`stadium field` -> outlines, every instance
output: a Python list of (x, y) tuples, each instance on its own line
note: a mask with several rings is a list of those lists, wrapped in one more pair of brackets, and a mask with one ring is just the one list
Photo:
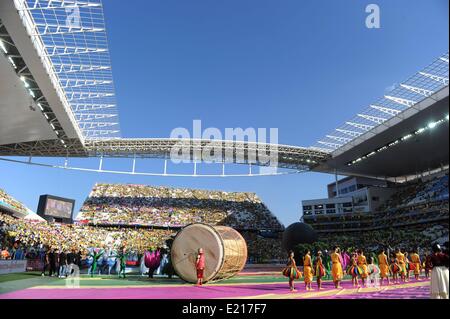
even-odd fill
[(90, 277), (86, 275), (81, 275), (78, 289), (66, 285), (71, 282), (57, 278), (41, 277), (35, 273), (15, 275), (11, 274), (1, 276), (0, 299), (138, 299), (231, 299), (311, 299), (334, 298), (344, 299), (365, 298), (398, 299), (424, 299), (429, 298), (429, 288), (430, 284), (428, 280), (415, 281), (378, 288), (353, 288), (349, 280), (344, 280), (342, 289), (335, 289), (333, 283), (328, 280), (324, 281), (322, 290), (316, 290), (306, 291), (303, 286), (303, 281), (297, 282), (297, 292), (290, 292), (286, 280), (280, 275), (264, 275), (238, 276), (231, 279), (209, 284), (199, 287), (187, 284), (178, 279), (155, 278), (150, 279), (137, 275), (131, 275), (124, 279), (118, 279), (114, 276)]

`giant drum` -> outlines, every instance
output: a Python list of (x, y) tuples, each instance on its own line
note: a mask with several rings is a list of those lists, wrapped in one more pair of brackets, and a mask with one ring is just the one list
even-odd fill
[(247, 246), (243, 237), (235, 230), (229, 227), (223, 226), (212, 226), (200, 223), (195, 223), (184, 227), (176, 236), (173, 242), (171, 253), (171, 260), (175, 271), (180, 278), (188, 282), (195, 283), (197, 279), (196, 269), (195, 265), (198, 249), (203, 248), (205, 256), (204, 282), (211, 281), (216, 281), (232, 277), (244, 268), (247, 258)]

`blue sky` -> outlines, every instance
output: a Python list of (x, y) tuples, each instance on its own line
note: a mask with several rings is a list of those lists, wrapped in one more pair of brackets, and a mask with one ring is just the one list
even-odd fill
[[(233, 127), (279, 128), (279, 143), (303, 146), (309, 146), (383, 94), (388, 87), (401, 81), (428, 64), (436, 57), (448, 51), (448, 0), (355, 1), (239, 0), (216, 1), (204, 0), (139, 0), (121, 1), (103, 0), (123, 137), (168, 137), (175, 127), (191, 128), (193, 119), (201, 119), (204, 127), (216, 127), (222, 131)], [(326, 196), (326, 184), (334, 180), (334, 176), (314, 173), (274, 177), (230, 178), (195, 178), (149, 177), (76, 172), (0, 162), (0, 186), (35, 211), (39, 195), (47, 193), (76, 199), (78, 209), (96, 181), (256, 192), (285, 225), (299, 220), (301, 200)], [(381, 29), (367, 29), (365, 7), (371, 3), (379, 4), (381, 12)], [(161, 170), (161, 161), (147, 161), (137, 164), (140, 170)], [(131, 164), (121, 161), (109, 161), (105, 168), (122, 167)], [(74, 160), (74, 164), (93, 167), (98, 164), (92, 160)]]

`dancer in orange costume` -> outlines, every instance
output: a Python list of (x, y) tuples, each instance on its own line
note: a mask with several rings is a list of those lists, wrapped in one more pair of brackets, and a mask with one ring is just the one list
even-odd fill
[(302, 274), (301, 273), (298, 269), (294, 258), (294, 252), (290, 250), (287, 265), (284, 269), (282, 273), (283, 273), (283, 275), (289, 278), (289, 287), (291, 292), (293, 292), (297, 291), (294, 286), (294, 280), (301, 278)]
[(397, 248), (396, 253), (396, 258), (398, 265), (400, 269), (399, 270), (401, 277), (402, 281), (405, 282), (406, 280), (406, 267), (405, 256), (401, 251), (399, 248)]
[(338, 246), (334, 247), (334, 251), (331, 255), (332, 267), (332, 275), (333, 281), (335, 285), (335, 288), (341, 288), (340, 285), (340, 281), (342, 280), (343, 276), (343, 271), (341, 262), (340, 249)]
[(312, 262), (309, 249), (308, 251), (307, 249), (305, 256), (303, 258), (303, 262), (304, 270), (303, 268), (305, 286), (306, 290), (310, 290), (312, 289), (311, 285), (313, 278), (312, 266)]
[(362, 250), (361, 249), (358, 251), (357, 262), (359, 272), (362, 282), (362, 286), (365, 286), (365, 281), (368, 276), (368, 270), (366, 257), (364, 255)]
[(383, 279), (386, 279), (387, 283), (388, 286), (389, 284), (389, 268), (388, 259), (384, 249), (382, 249), (380, 254), (378, 255), (378, 259), (380, 271), (380, 276), (381, 280), (380, 281), (380, 285), (383, 285)]
[(318, 290), (324, 289), (322, 287), (322, 277), (324, 277), (326, 273), (325, 268), (322, 262), (322, 252), (318, 250), (315, 262), (314, 273), (316, 277), (318, 288)]
[(418, 250), (414, 250), (412, 254), (410, 255), (411, 261), (414, 265), (415, 266), (414, 271), (414, 275), (416, 280), (420, 280), (419, 275), (420, 277), (421, 266), (421, 262), (420, 257), (417, 251)]

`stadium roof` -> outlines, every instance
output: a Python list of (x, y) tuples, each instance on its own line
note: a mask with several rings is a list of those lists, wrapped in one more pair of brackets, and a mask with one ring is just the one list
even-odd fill
[[(2, 77), (0, 85), (0, 156), (113, 157), (167, 158), (171, 155), (171, 147), (176, 144), (190, 147), (188, 158), (196, 161), (195, 152), (210, 147), (219, 147), (226, 156), (213, 159), (220, 162), (237, 162), (236, 153), (248, 154), (259, 148), (274, 149), (279, 153), (278, 166), (302, 171), (306, 169), (323, 172), (386, 178), (410, 175), (448, 165), (448, 53), (441, 56), (427, 67), (406, 80), (320, 141), (314, 147), (303, 147), (243, 142), (212, 141), (155, 138), (149, 139), (118, 139), (120, 131), (101, 0), (80, 1), (76, 0), (14, 0), (0, 2), (0, 69)], [(432, 122), (433, 129), (420, 130)], [(265, 165), (260, 160), (255, 165)]]
[[(106, 32), (101, 0), (80, 1), (70, 0), (15, 0), (13, 1), (2, 1), (0, 5), (0, 16), (2, 49), (15, 70), (35, 102), (35, 108), (42, 107), (47, 111), (53, 111), (57, 120), (64, 121), (68, 116), (79, 136), (67, 132), (67, 137), (89, 138), (118, 137), (120, 133)], [(44, 126), (33, 131), (37, 133), (35, 140), (39, 140), (49, 130)], [(56, 95), (58, 99), (52, 99), (51, 94)], [(49, 92), (48, 87), (52, 88), (54, 92)], [(62, 123), (65, 130), (70, 130)], [(15, 81), (12, 77), (6, 80)], [(65, 115), (60, 112), (65, 111)]]
[(313, 169), (318, 171), (327, 172), (337, 171), (340, 175), (355, 175), (373, 177), (398, 181), (403, 181), (408, 177), (412, 178), (425, 172), (431, 172), (441, 169), (448, 169), (449, 157), (449, 90), (447, 86), (401, 113), (383, 123), (383, 125), (362, 135), (349, 144), (332, 153), (332, 157)]
[(397, 117), (401, 118), (403, 112), (413, 107), (421, 101), (429, 97), (443, 88), (449, 86), (449, 52), (435, 59), (432, 63), (403, 82), (393, 88), (387, 93), (355, 116), (317, 142), (315, 148), (337, 155), (341, 153), (345, 150), (347, 145), (353, 145), (356, 140), (366, 133), (380, 126), (390, 119)]

